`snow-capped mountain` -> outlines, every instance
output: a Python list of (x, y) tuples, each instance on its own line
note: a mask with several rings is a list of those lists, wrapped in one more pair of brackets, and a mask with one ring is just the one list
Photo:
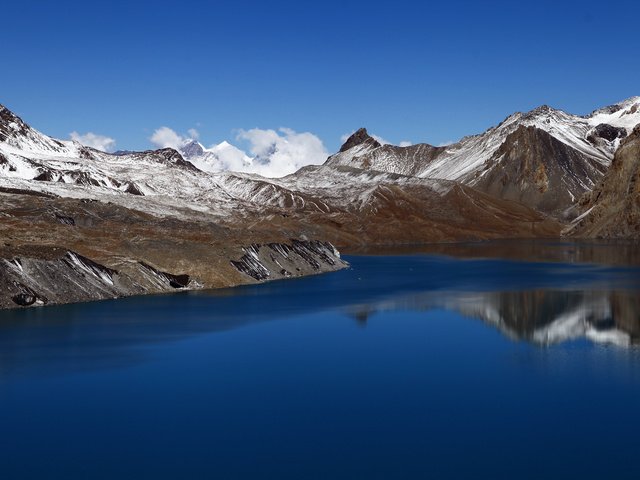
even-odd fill
[(584, 117), (574, 115), (546, 106), (539, 107), (529, 112), (512, 114), (501, 123), (481, 134), (463, 138), (458, 142), (445, 147), (435, 147), (424, 143), (405, 147), (378, 144), (363, 128), (349, 139), (341, 151), (329, 158), (328, 165), (339, 165), (411, 175), (420, 177), (454, 180), (500, 197), (521, 202), (562, 219), (577, 199), (592, 187), (603, 177), (621, 140), (629, 134), (635, 125), (640, 124), (640, 97), (633, 97), (618, 104), (598, 110)]
[[(429, 240), (452, 240), (458, 238), (488, 238), (500, 236), (552, 234), (559, 227), (526, 207), (502, 201), (452, 181), (373, 171), (330, 165), (305, 167), (296, 173), (280, 179), (269, 179), (252, 174), (225, 171), (212, 173), (220, 164), (220, 153), (235, 148), (225, 143), (209, 149), (196, 142), (185, 143), (180, 149), (192, 160), (188, 161), (176, 150), (168, 149), (115, 155), (88, 148), (72, 142), (59, 142), (25, 126), (28, 139), (37, 138), (37, 143), (19, 139), (22, 150), (7, 142), (1, 142), (0, 186), (34, 190), (63, 197), (91, 198), (158, 215), (169, 215), (184, 218), (200, 218), (204, 215), (230, 222), (242, 217), (253, 216), (260, 218), (276, 214), (279, 221), (270, 220), (272, 227), (304, 232), (317, 232), (339, 244), (381, 243)], [(343, 150), (352, 151), (363, 143), (349, 147), (349, 140)], [(40, 145), (60, 146), (55, 149), (42, 149)], [(374, 140), (371, 147), (380, 147)], [(14, 122), (24, 122), (12, 116)]]
[(220, 143), (209, 148), (204, 147), (198, 140), (189, 139), (178, 149), (185, 159), (189, 161), (202, 171), (210, 172), (231, 171), (246, 171), (252, 164), (254, 159), (250, 157), (243, 151), (226, 141)]

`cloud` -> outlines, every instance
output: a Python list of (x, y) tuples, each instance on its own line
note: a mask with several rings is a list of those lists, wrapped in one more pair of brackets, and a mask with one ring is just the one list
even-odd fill
[[(245, 145), (246, 151), (239, 148), (225, 141), (207, 148), (201, 156), (188, 158), (199, 168), (209, 171), (226, 170), (259, 174), (266, 177), (280, 177), (293, 173), (305, 165), (324, 163), (329, 154), (320, 139), (315, 135), (308, 132), (299, 133), (289, 128), (281, 128), (277, 130), (255, 128), (248, 130), (240, 130), (236, 138)], [(174, 148), (180, 150), (190, 139), (197, 140), (200, 136), (198, 130), (190, 129), (185, 136), (168, 127), (164, 126), (155, 130), (149, 140), (158, 148)]]
[(436, 145), (439, 147), (445, 147), (453, 144), (454, 143), (456, 142), (452, 141), (446, 141)]
[(70, 137), (73, 141), (77, 141), (83, 145), (103, 151), (112, 151), (115, 147), (116, 143), (114, 139), (109, 137), (97, 134), (90, 132), (83, 134), (74, 131), (70, 133)]
[(153, 134), (150, 138), (151, 143), (158, 148), (174, 148), (176, 149), (183, 145), (186, 138), (180, 135), (170, 128), (165, 126), (163, 126), (155, 130)]
[(323, 164), (329, 155), (322, 141), (314, 134), (307, 132), (300, 133), (288, 128), (281, 128), (277, 131), (270, 129), (261, 129), (256, 128), (248, 130), (241, 130), (236, 139), (246, 142), (252, 159), (242, 170), (270, 177), (281, 177), (293, 173), (303, 166), (314, 164)]
[(399, 144), (400, 147), (408, 147), (413, 145), (414, 144), (410, 141), (404, 140), (406, 141), (401, 141)]
[(383, 138), (377, 135), (373, 134), (371, 134), (372, 137), (382, 145), (388, 145), (392, 143)]
[(217, 170), (242, 171), (250, 171), (252, 160), (244, 151), (225, 141), (221, 143), (213, 146), (208, 149), (208, 151), (214, 154), (218, 161), (214, 168)]
[(189, 129), (186, 135), (180, 134), (168, 127), (162, 126), (154, 131), (152, 135), (149, 139), (154, 146), (158, 148), (171, 148), (178, 149), (190, 140), (199, 140), (200, 134), (198, 130), (194, 128)]

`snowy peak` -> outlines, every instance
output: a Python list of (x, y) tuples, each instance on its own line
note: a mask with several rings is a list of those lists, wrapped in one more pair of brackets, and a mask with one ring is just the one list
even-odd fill
[(627, 99), (612, 105), (611, 105), (595, 110), (584, 118), (592, 118), (598, 115), (610, 115), (621, 112), (623, 113), (628, 112), (635, 107), (635, 112), (639, 108), (636, 106), (640, 105), (640, 96), (634, 96)]
[(360, 128), (347, 139), (338, 152), (327, 159), (326, 165), (337, 166), (350, 166), (358, 168), (372, 168), (366, 161), (362, 162), (362, 157), (378, 149), (383, 145), (371, 136), (370, 136), (365, 128)]
[(602, 108), (593, 112), (585, 118), (590, 126), (595, 127), (602, 125), (608, 125), (620, 129), (624, 129), (625, 136), (629, 135), (633, 130), (636, 125), (640, 124), (640, 97), (635, 96), (617, 104)]
[(199, 169), (206, 172), (218, 172), (227, 170), (238, 171), (242, 171), (247, 169), (251, 165), (253, 160), (241, 150), (226, 141), (220, 143), (209, 148), (204, 147), (202, 144), (195, 140), (188, 140), (179, 150), (184, 157)]
[(633, 97), (613, 106), (604, 108), (584, 117), (543, 105), (525, 113), (516, 112), (497, 125), (478, 135), (464, 137), (459, 142), (443, 147), (420, 144), (405, 148), (379, 144), (362, 128), (349, 137), (338, 153), (328, 158), (327, 166), (344, 166), (434, 179), (453, 180), (473, 187), (500, 198), (522, 202), (545, 213), (564, 218), (575, 214), (570, 209), (580, 197), (602, 178), (622, 140), (640, 123), (640, 97)]
[(0, 105), (0, 142), (23, 151), (54, 153), (58, 154), (76, 150), (72, 142), (64, 142), (56, 140), (41, 133), (27, 125), (23, 120), (3, 105)]

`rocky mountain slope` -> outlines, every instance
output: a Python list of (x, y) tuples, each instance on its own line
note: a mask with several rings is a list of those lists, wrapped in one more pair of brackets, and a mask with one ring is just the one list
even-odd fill
[(381, 145), (370, 137), (364, 129), (359, 130), (346, 144), (346, 148), (329, 158), (328, 164), (345, 166), (456, 181), (501, 198), (518, 201), (560, 219), (566, 219), (576, 214), (571, 210), (577, 199), (592, 188), (604, 175), (620, 142), (640, 123), (640, 97), (633, 97), (618, 104), (598, 110), (585, 117), (576, 116), (544, 105), (526, 113), (515, 113), (496, 126), (479, 135), (466, 137), (456, 143), (443, 147), (420, 144), (407, 147)]
[(627, 238), (640, 239), (640, 124), (629, 136), (624, 139), (616, 153), (610, 168), (605, 176), (592, 191), (588, 193), (582, 198), (580, 203), (583, 213), (568, 229), (568, 234), (581, 237), (616, 238)]

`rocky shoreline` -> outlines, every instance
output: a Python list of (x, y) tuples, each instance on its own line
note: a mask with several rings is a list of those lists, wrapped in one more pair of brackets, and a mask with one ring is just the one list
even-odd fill
[[(25, 252), (0, 260), (0, 308), (13, 308), (93, 301), (130, 296), (212, 288), (202, 279), (184, 272), (166, 272), (141, 260), (129, 262), (128, 268), (120, 270), (112, 268), (72, 251), (55, 248), (34, 249), (30, 254)], [(334, 246), (326, 242), (293, 240), (287, 243), (254, 244), (243, 248), (244, 254), (239, 258), (230, 258), (229, 263), (241, 274), (224, 285), (216, 285), (216, 287), (225, 287), (304, 276), (339, 270), (348, 266)]]

